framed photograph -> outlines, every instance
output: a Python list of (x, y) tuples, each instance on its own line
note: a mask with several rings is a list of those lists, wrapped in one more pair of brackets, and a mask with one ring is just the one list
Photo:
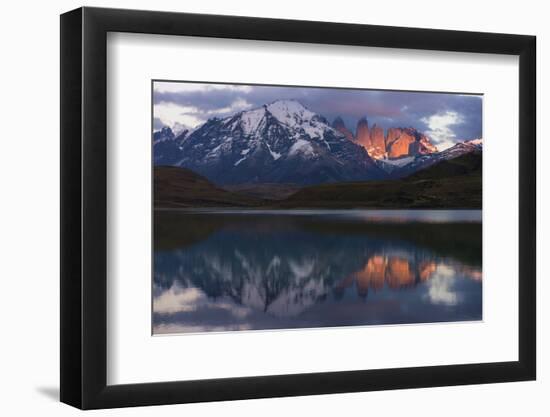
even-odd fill
[(535, 178), (535, 37), (531, 36), (239, 17), (92, 8), (81, 8), (61, 15), (61, 402), (86, 409), (532, 380), (536, 377)]

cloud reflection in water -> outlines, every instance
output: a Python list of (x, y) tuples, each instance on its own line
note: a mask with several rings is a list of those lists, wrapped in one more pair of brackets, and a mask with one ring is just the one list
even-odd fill
[[(340, 219), (289, 218), (282, 215), (236, 217), (228, 214), (209, 214), (194, 216), (180, 213), (171, 224), (167, 216), (161, 221), (174, 227), (161, 228), (161, 236), (157, 235), (155, 258), (153, 310), (153, 330), (155, 334), (166, 333), (268, 329), (477, 320), (481, 319), (482, 308), (481, 255), (470, 249), (481, 247), (480, 225), (473, 224), (441, 225), (399, 224), (384, 228), (364, 224), (357, 216), (344, 225)], [(197, 230), (206, 232), (189, 241), (189, 235), (197, 234)]]

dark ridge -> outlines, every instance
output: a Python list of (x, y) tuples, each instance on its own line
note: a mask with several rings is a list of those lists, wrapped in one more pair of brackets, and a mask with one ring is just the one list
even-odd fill
[(158, 166), (154, 168), (154, 207), (161, 208), (225, 207), (236, 206), (242, 207), (255, 206), (262, 204), (263, 200), (256, 198), (231, 192), (223, 189), (215, 185), (204, 177), (188, 169), (169, 166)]
[(441, 161), (429, 167), (420, 170), (407, 177), (407, 179), (437, 179), (445, 177), (451, 177), (463, 175), (477, 174), (481, 175), (482, 169), (482, 153), (476, 151), (462, 155), (453, 159)]

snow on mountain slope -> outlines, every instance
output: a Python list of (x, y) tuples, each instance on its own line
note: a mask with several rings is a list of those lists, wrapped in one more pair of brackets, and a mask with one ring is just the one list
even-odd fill
[(402, 158), (394, 159), (390, 159), (384, 158), (376, 159), (376, 164), (389, 174), (393, 173), (413, 162), (416, 158), (413, 156), (407, 156)]
[(440, 161), (453, 159), (465, 154), (472, 152), (481, 152), (483, 147), (483, 140), (480, 138), (457, 143), (457, 144), (443, 151), (427, 155), (422, 155), (411, 159), (407, 158), (402, 158), (391, 161), (392, 160), (380, 160), (376, 162), (380, 165), (379, 166), (394, 177), (402, 177), (407, 176), (419, 170), (424, 169)]
[(187, 132), (188, 135), (193, 129), (181, 123), (177, 122), (171, 127), (171, 129), (173, 132), (175, 137), (176, 137), (180, 136), (183, 132)]
[(466, 141), (464, 143), (477, 146), (481, 146), (483, 145), (483, 141), (480, 137), (479, 139), (475, 139)]
[(295, 155), (300, 153), (305, 156), (310, 156), (312, 157), (317, 156), (316, 155), (310, 143), (306, 140), (302, 139), (297, 139), (291, 147), (289, 151), (289, 156)]
[(317, 115), (306, 108), (297, 101), (293, 100), (278, 100), (266, 106), (266, 109), (277, 119), (281, 122), (290, 127), (295, 127), (306, 122), (310, 122), (317, 118)]
[(153, 133), (153, 145), (154, 165), (173, 165), (177, 163), (180, 158), (181, 148), (182, 144), (188, 135), (188, 130), (183, 130), (177, 135), (168, 127), (163, 127), (162, 129)]
[(153, 144), (155, 145), (163, 142), (170, 141), (175, 139), (175, 136), (172, 130), (168, 127), (163, 127), (163, 128), (159, 130), (154, 132), (153, 137)]
[[(330, 126), (325, 118), (314, 113), (295, 100), (279, 100), (252, 110), (244, 111), (222, 119), (212, 118), (185, 138), (175, 156), (170, 159), (170, 164), (188, 168), (219, 184), (260, 183), (286, 183), (315, 184), (328, 182), (376, 179), (385, 177), (385, 172), (377, 166), (362, 147), (349, 141), (344, 135)], [(165, 161), (155, 161), (159, 165)]]

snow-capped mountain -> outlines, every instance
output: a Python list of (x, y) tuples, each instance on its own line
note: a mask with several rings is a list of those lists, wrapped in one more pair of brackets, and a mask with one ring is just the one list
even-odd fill
[(188, 130), (183, 130), (178, 133), (180, 134), (175, 134), (171, 128), (167, 127), (163, 127), (162, 129), (153, 133), (153, 143), (154, 165), (173, 165), (178, 162), (180, 158), (181, 148), (183, 142), (188, 134)]
[(325, 118), (311, 111), (295, 100), (279, 100), (252, 110), (244, 111), (222, 119), (214, 117), (181, 140), (174, 141), (170, 155), (164, 152), (158, 154), (155, 147), (155, 165), (173, 165), (188, 168), (206, 177), (217, 184), (261, 183), (284, 183), (315, 184), (340, 181), (354, 181), (383, 178), (387, 175), (371, 158), (364, 148), (347, 139), (344, 135), (329, 125)]
[(153, 135), (153, 145), (156, 145), (160, 143), (174, 140), (175, 136), (173, 132), (170, 128), (165, 126), (160, 130), (154, 132)]
[(379, 166), (394, 177), (404, 177), (413, 173), (419, 170), (424, 169), (440, 161), (453, 159), (465, 154), (472, 152), (482, 152), (483, 146), (483, 140), (480, 138), (457, 143), (457, 144), (443, 151), (415, 157), (411, 156), (395, 159), (381, 159), (376, 161)]
[(192, 130), (191, 128), (185, 125), (178, 122), (175, 122), (171, 128), (175, 136), (176, 137), (180, 136), (182, 133), (186, 133), (189, 134)]

